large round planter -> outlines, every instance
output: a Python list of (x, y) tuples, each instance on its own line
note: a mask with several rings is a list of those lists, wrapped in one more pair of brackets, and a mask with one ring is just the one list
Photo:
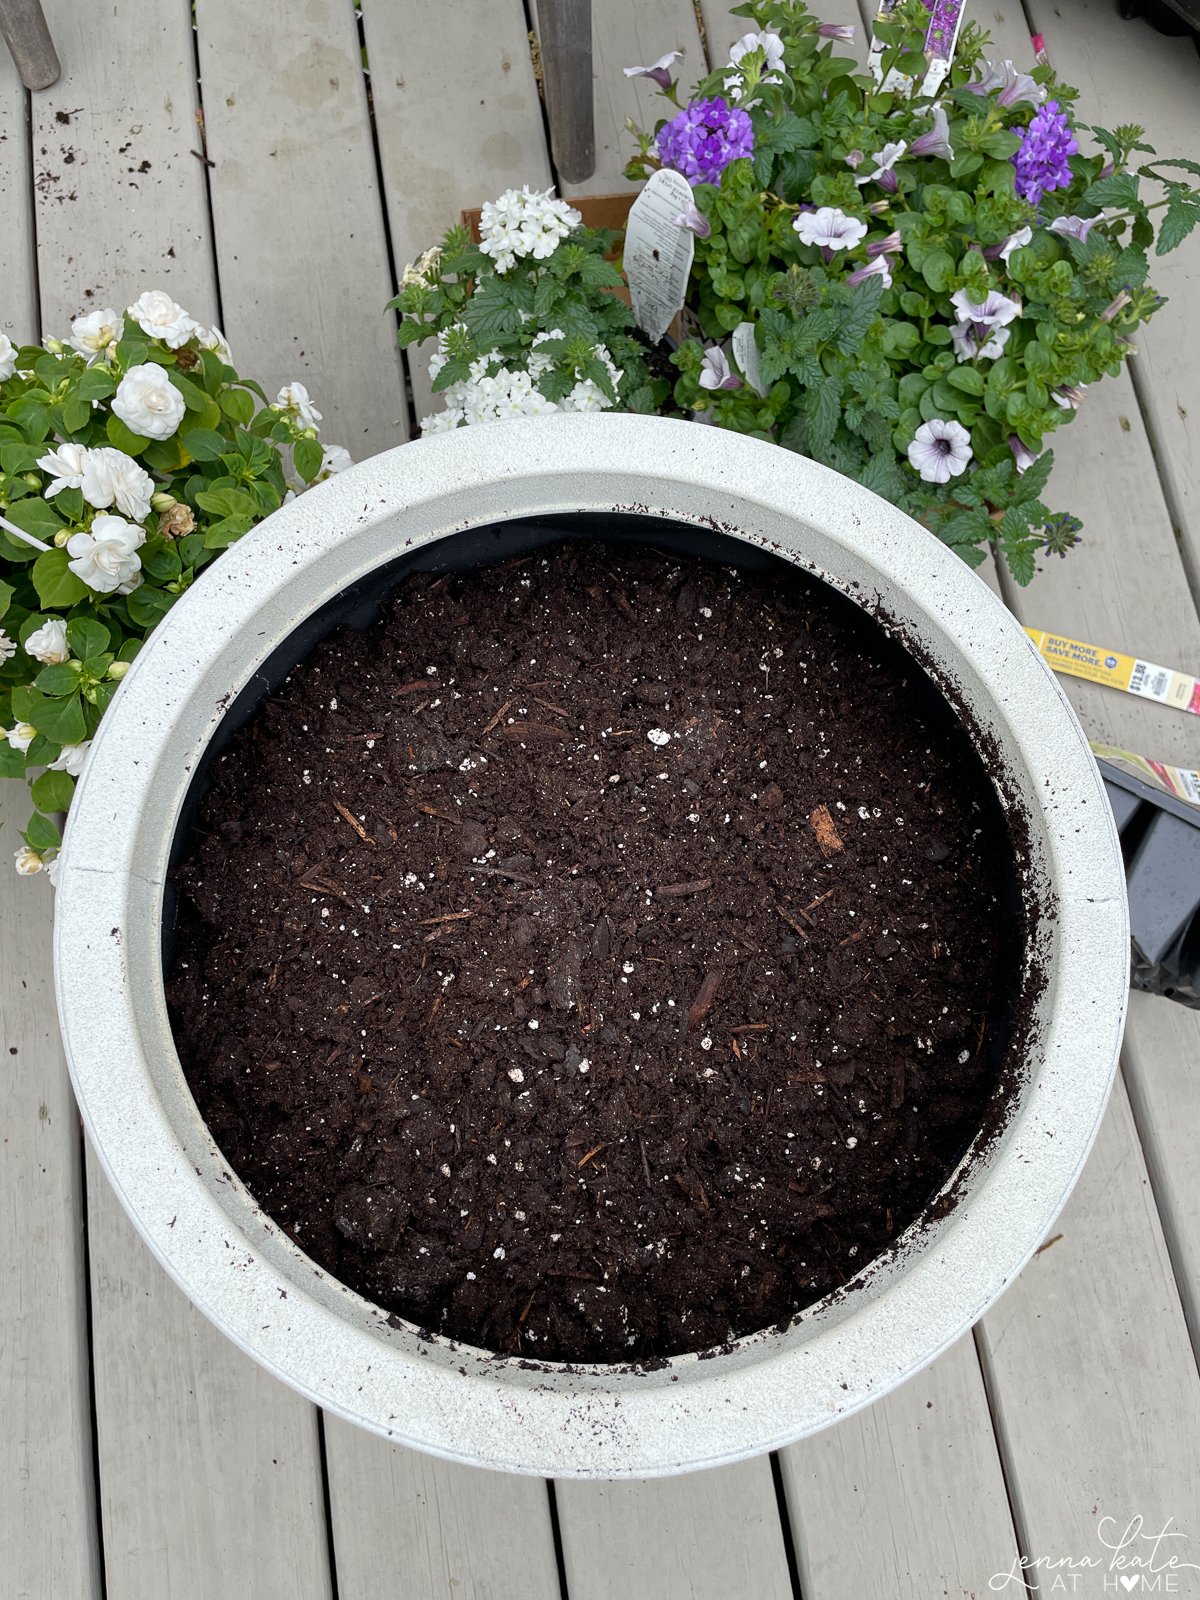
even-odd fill
[[(548, 1475), (654, 1475), (729, 1461), (810, 1435), (896, 1386), (976, 1321), (1039, 1245), (1073, 1185), (1099, 1125), (1114, 1070), (1126, 1002), (1128, 935), (1120, 852), (1110, 812), (1082, 731), (1048, 670), (1011, 616), (957, 557), (884, 502), (832, 472), (780, 449), (713, 429), (633, 416), (561, 416), (465, 430), (402, 447), (355, 468), (278, 512), (230, 551), (170, 613), (127, 676), (96, 739), (67, 827), (56, 920), (56, 981), (68, 1058), (84, 1120), (111, 1181), (148, 1245), (197, 1306), (261, 1364), (324, 1406), (393, 1439), (465, 1462)], [(425, 1336), (329, 1278), (266, 1217), (225, 1163), (192, 1101), (175, 1051), (164, 999), (161, 932), (170, 852), (194, 773), (212, 739), (294, 661), (334, 606), (342, 617), (387, 564), (484, 559), (497, 524), (582, 513), (668, 518), (679, 528), (722, 531), (753, 559), (768, 550), (818, 574), (889, 618), (987, 747), (998, 786), (1028, 835), (1027, 890), (1044, 907), (1035, 959), (1046, 981), (1003, 1131), (975, 1142), (946, 1189), (954, 1191), (841, 1293), (809, 1309), (784, 1331), (760, 1332), (716, 1353), (674, 1359), (655, 1370), (518, 1362)]]

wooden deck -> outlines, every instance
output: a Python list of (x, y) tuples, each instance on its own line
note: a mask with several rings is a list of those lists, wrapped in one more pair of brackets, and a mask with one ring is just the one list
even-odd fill
[[(1136, 1518), (1184, 1534), (1158, 1558), (1200, 1562), (1200, 1013), (1134, 995), (1121, 1075), (1104, 1130), (1054, 1239), (970, 1336), (891, 1398), (779, 1457), (667, 1482), (551, 1485), (446, 1466), (328, 1419), (244, 1358), (192, 1309), (137, 1240), (81, 1136), (58, 1044), (51, 981), (49, 892), (0, 871), (0, 1600), (436, 1600), (920, 1600), (989, 1594), (1018, 1557), (1076, 1565), (1039, 1574), (1040, 1593), (1103, 1595), (1105, 1573), (1083, 1567)], [(325, 414), (328, 436), (361, 456), (404, 440), (410, 426), (404, 367), (382, 308), (402, 267), (465, 205), (552, 176), (521, 0), (366, 0), (372, 120), (352, 0), (198, 0), (195, 36), (187, 0), (45, 0), (65, 75), (52, 91), (28, 99), (0, 50), (0, 326), (15, 337), (159, 286), (228, 334), (242, 368), (270, 386), (301, 377)], [(1172, 302), (1145, 334), (1132, 376), (1102, 386), (1061, 442), (1054, 491), (1086, 520), (1087, 544), (1010, 601), (1024, 621), (1200, 669), (1200, 341), (1200, 248), (1194, 242), (1156, 273)], [(1119, 20), (1111, 0), (988, 0), (974, 11), (1018, 60), (1035, 26), (1098, 120), (1144, 122), (1163, 153), (1199, 155), (1200, 60), (1193, 45)], [(624, 117), (652, 114), (648, 93), (619, 72), (679, 44), (695, 68), (704, 54), (692, 0), (597, 0), (597, 172), (584, 191), (623, 188)], [(1197, 725), (1186, 717), (1084, 685), (1070, 690), (1090, 733), (1176, 763), (1197, 764)], [(700, 3), (715, 53), (740, 31), (715, 0)], [(1156, 1592), (1200, 1596), (1200, 1566), (1175, 1570)], [(855, 20), (852, 0), (833, 0), (828, 20)], [(5, 819), (18, 826), (25, 810), (5, 792)], [(201, 162), (200, 102), (211, 166)], [(411, 374), (419, 415), (427, 384)]]

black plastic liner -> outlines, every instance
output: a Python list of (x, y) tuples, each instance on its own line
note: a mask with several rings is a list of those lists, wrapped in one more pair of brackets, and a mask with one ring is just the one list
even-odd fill
[(1200, 811), (1103, 759), (1098, 762), (1120, 836), (1125, 866), (1131, 925), (1131, 986), (1137, 989), (1165, 996), (1200, 1010)]

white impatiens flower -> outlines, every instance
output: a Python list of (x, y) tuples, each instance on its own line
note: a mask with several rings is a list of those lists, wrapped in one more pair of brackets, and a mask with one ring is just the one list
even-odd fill
[(128, 313), (148, 335), (161, 341), (172, 349), (179, 349), (199, 331), (200, 325), (163, 290), (145, 291), (134, 304), (128, 308)]
[(90, 530), (72, 535), (66, 546), (70, 558), (69, 569), (87, 585), (98, 592), (128, 594), (141, 583), (141, 562), (136, 552), (145, 540), (145, 529), (114, 516), (101, 515), (94, 518)]
[(112, 446), (85, 450), (81, 486), (85, 500), (94, 508), (106, 509), (115, 503), (122, 514), (142, 522), (149, 516), (154, 486), (152, 478), (132, 457)]
[(142, 437), (160, 440), (168, 438), (175, 433), (186, 411), (182, 394), (171, 383), (167, 373), (159, 364), (151, 362), (130, 368), (122, 379), (111, 403), (112, 412), (134, 433)]
[(957, 421), (936, 418), (920, 425), (908, 450), (908, 460), (925, 482), (945, 483), (965, 471), (972, 458), (972, 451), (969, 432)]
[(215, 326), (205, 328), (197, 324), (195, 332), (196, 339), (201, 348), (216, 353), (225, 364), (233, 364), (232, 351), (222, 331)]
[(0, 665), (2, 665), (17, 654), (17, 644), (6, 632), (1, 626), (0, 628)]
[(14, 852), (16, 872), (23, 876), (30, 876), (35, 875), (43, 870), (45, 864), (42, 857), (27, 844)]
[(16, 365), (16, 349), (7, 335), (0, 331), (0, 382), (12, 376)]
[(59, 755), (50, 765), (50, 770), (64, 771), (73, 778), (79, 778), (91, 744), (91, 739), (64, 746)]
[(303, 427), (316, 429), (317, 425), (322, 419), (322, 415), (314, 406), (305, 385), (299, 382), (293, 382), (282, 387), (276, 399), (276, 405), (281, 409), (294, 415)]
[(31, 657), (46, 665), (64, 664), (71, 656), (67, 642), (65, 622), (57, 618), (51, 618), (27, 637), (24, 648)]
[(481, 250), (493, 259), (498, 275), (508, 272), (520, 258), (546, 259), (581, 221), (581, 214), (566, 202), (554, 197), (552, 187), (541, 193), (524, 186), (521, 191), (509, 189), (494, 202), (488, 202), (483, 206), (480, 220)]
[(1019, 300), (1005, 296), (996, 290), (990, 290), (983, 302), (972, 301), (968, 290), (964, 288), (955, 292), (951, 297), (959, 322), (974, 324), (978, 330), (1005, 327), (1021, 313), (1021, 304)]
[(76, 443), (66, 442), (37, 460), (38, 467), (52, 476), (52, 481), (44, 492), (46, 498), (52, 498), (65, 489), (79, 489), (82, 485), (84, 466), (88, 452), (87, 448)]
[(11, 728), (3, 731), (3, 736), (11, 748), (21, 753), (26, 753), (37, 735), (37, 731), (32, 724), (19, 722)]
[(119, 312), (109, 308), (88, 313), (74, 319), (71, 325), (71, 334), (67, 342), (76, 352), (90, 358), (100, 355), (121, 338), (123, 330), (123, 318)]
[(338, 445), (327, 445), (324, 449), (320, 471), (326, 474), (333, 475), (345, 470), (354, 464), (353, 459), (348, 450)]
[(811, 212), (802, 213), (793, 219), (792, 226), (802, 243), (836, 251), (856, 247), (869, 231), (867, 223), (852, 217), (840, 209), (826, 206)]

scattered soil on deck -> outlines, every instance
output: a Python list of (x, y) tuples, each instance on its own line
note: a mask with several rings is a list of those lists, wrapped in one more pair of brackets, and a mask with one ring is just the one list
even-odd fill
[(566, 544), (478, 574), (409, 579), (367, 632), (340, 631), (318, 646), (218, 759), (178, 876), (182, 905), (168, 1000), (195, 1100), (224, 1153), (268, 1213), (323, 1267), (389, 1311), (475, 1346), (549, 1360), (647, 1360), (705, 1348), (779, 1322), (847, 1281), (921, 1213), (987, 1115), (1011, 1032), (1025, 940), (1004, 814), (966, 737), (907, 656), (840, 595), (800, 576), (760, 578), (635, 547)]

